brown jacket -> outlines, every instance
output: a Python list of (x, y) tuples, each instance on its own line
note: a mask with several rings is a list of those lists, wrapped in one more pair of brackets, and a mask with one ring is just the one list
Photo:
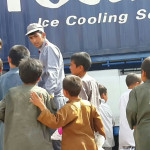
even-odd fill
[(49, 110), (45, 109), (45, 110), (41, 112), (40, 117), (39, 115), (38, 120), (47, 126), (51, 128), (57, 128), (62, 127), (63, 129), (62, 142), (62, 150), (97, 150), (97, 148), (94, 137), (94, 131), (98, 131), (101, 135), (105, 136), (103, 125), (101, 118), (97, 112), (95, 107), (91, 105), (90, 101), (78, 99), (80, 100), (69, 100), (66, 105), (59, 110), (56, 115), (52, 114)]

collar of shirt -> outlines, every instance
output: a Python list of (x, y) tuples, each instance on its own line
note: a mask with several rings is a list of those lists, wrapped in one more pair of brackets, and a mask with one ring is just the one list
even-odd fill
[(10, 68), (10, 71), (13, 72), (19, 71), (19, 68), (17, 67), (13, 68)]
[(104, 99), (101, 99), (102, 104), (103, 103), (106, 103)]
[(46, 45), (48, 44), (48, 40), (46, 38), (41, 48), (39, 49), (39, 53), (41, 53), (41, 52)]
[(77, 99), (74, 99), (70, 100), (70, 99), (65, 103), (76, 102), (81, 101), (81, 98)]

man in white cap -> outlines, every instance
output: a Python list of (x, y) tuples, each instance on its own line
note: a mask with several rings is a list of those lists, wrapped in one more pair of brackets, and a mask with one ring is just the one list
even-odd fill
[(64, 99), (62, 87), (62, 82), (64, 78), (64, 67), (63, 58), (61, 53), (58, 47), (51, 43), (46, 39), (46, 34), (44, 31), (44, 29), (40, 24), (36, 23), (32, 23), (27, 27), (27, 31), (26, 35), (28, 36), (30, 41), (35, 47), (39, 49), (39, 60), (42, 62), (43, 66), (43, 73), (41, 79), (39, 83), (39, 86), (45, 88), (48, 92), (48, 93), (54, 97), (54, 101), (58, 111), (64, 104)]
[[(58, 111), (65, 103), (65, 100), (63, 94), (62, 82), (65, 76), (64, 73), (64, 67), (63, 58), (61, 53), (58, 47), (51, 43), (46, 39), (46, 32), (45, 34), (44, 29), (40, 24), (36, 23), (33, 23), (28, 25), (26, 34), (29, 38), (30, 42), (37, 48), (39, 49), (39, 60), (42, 62), (43, 66), (43, 72), (41, 78), (41, 79), (38, 85), (41, 87), (42, 87), (47, 90), (48, 93), (54, 97), (54, 103)], [(54, 143), (53, 143), (55, 146), (54, 150), (59, 150), (61, 149), (60, 144), (55, 145)], [(58, 142), (59, 144), (59, 139)]]

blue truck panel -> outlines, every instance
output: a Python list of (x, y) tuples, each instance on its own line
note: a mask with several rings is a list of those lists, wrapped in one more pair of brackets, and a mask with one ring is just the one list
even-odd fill
[(123, 60), (137, 60), (132, 63), (138, 65), (135, 67), (139, 67), (139, 63), (135, 63), (138, 61), (142, 61), (144, 57), (150, 56), (150, 1), (146, 0), (91, 0), (93, 1), (85, 0), (23, 0), (8, 0), (6, 1), (0, 0), (0, 37), (3, 39), (4, 43), (2, 51), (0, 52), (0, 56), (4, 62), (7, 62), (7, 58), (9, 50), (13, 45), (18, 44), (22, 44), (29, 48), (32, 57), (38, 58), (38, 50), (30, 43), (28, 39), (25, 35), (27, 25), (34, 22), (39, 22), (44, 26), (47, 37), (50, 41), (58, 46), (63, 54), (64, 60), (66, 67), (69, 63), (69, 59), (71, 55), (76, 52), (83, 51), (88, 52), (91, 56), (94, 64), (100, 63), (99, 68), (102, 69), (108, 68), (115, 62), (119, 62), (123, 61), (123, 64), (118, 64), (124, 67), (128, 67), (128, 63)]

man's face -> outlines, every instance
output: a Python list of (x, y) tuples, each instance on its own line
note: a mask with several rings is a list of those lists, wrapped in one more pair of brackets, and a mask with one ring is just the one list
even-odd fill
[(74, 75), (78, 76), (80, 72), (80, 66), (77, 67), (73, 60), (72, 60), (70, 64), (70, 70), (72, 74), (73, 75)]
[(41, 48), (44, 42), (45, 38), (45, 33), (41, 33), (37, 32), (35, 34), (31, 35), (28, 36), (30, 41), (35, 47), (39, 49), (40, 48)]

